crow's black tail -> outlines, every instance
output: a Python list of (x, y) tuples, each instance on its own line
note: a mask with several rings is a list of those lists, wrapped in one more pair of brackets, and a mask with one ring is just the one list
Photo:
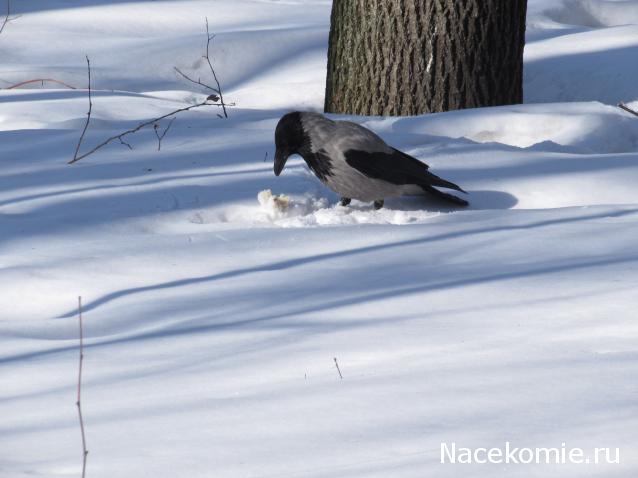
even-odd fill
[[(425, 181), (422, 182), (426, 184), (425, 185), (443, 187), (455, 190), (466, 193), (462, 188), (455, 184), (451, 182), (445, 180), (435, 175), (428, 171), (427, 170)], [(420, 185), (424, 186), (424, 184)]]
[[(434, 196), (461, 206), (467, 206), (469, 203), (463, 199), (451, 194), (443, 192), (429, 185), (422, 184), (421, 187), (428, 193)], [(464, 192), (457, 186), (458, 190)], [(441, 180), (443, 181), (447, 183), (447, 181)], [(452, 184), (451, 182), (447, 184)]]

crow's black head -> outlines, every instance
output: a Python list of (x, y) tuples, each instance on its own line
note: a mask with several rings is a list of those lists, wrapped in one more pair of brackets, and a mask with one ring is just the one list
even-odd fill
[(308, 150), (310, 146), (310, 140), (303, 128), (300, 112), (292, 112), (283, 116), (278, 122), (275, 133), (275, 142), (276, 148), (274, 164), (274, 173), (278, 177), (284, 167), (289, 156), (295, 154), (302, 154)]

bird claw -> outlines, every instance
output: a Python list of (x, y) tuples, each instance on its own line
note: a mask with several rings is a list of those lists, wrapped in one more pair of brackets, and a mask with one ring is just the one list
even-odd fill
[(384, 204), (384, 200), (383, 199), (379, 199), (379, 200), (374, 201), (374, 208), (375, 210), (379, 210), (379, 209), (383, 208)]
[(344, 207), (348, 206), (351, 202), (351, 200), (350, 198), (342, 197), (340, 201), (340, 205)]

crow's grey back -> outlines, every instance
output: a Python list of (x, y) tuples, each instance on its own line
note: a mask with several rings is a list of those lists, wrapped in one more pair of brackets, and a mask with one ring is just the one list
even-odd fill
[(334, 121), (316, 113), (303, 113), (301, 118), (303, 127), (309, 136), (311, 141), (313, 153), (320, 149), (331, 150), (339, 157), (344, 152), (350, 150), (356, 150), (368, 152), (384, 152), (392, 155), (393, 150), (377, 135), (371, 131), (355, 123), (347, 121)]

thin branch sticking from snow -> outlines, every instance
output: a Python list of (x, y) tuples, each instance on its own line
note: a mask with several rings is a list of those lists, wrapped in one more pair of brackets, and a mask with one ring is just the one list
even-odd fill
[(39, 78), (35, 79), (24, 81), (4, 88), (7, 89), (14, 89), (28, 84), (40, 82), (44, 83), (45, 82), (51, 82), (59, 84), (66, 87), (70, 89), (77, 89), (77, 88), (66, 83), (62, 81), (50, 78)]
[(11, 5), (10, 0), (7, 0), (6, 5), (6, 14), (1, 25), (0, 26), (0, 34), (2, 33), (8, 23), (20, 17), (20, 15), (19, 15), (12, 17), (11, 18), (10, 13)]
[(219, 101), (223, 111), (224, 117), (228, 118), (226, 106), (234, 106), (234, 103), (230, 104), (226, 104), (224, 101), (221, 86), (210, 58), (210, 44), (216, 35), (211, 35), (209, 31), (209, 26), (207, 16), (206, 18), (206, 34), (207, 38), (206, 49), (206, 54), (202, 57), (206, 60), (214, 80), (217, 86), (214, 87), (202, 82), (199, 78), (196, 80), (190, 77), (176, 67), (173, 68), (180, 76), (193, 83), (203, 87), (213, 92), (213, 94), (209, 96), (209, 100), (214, 101)]
[[(90, 61), (87, 55), (88, 85), (89, 109), (88, 108), (87, 119), (85, 125), (77, 145), (73, 158), (66, 164), (72, 164), (92, 154), (101, 148), (112, 142), (117, 140), (122, 144), (126, 146), (130, 149), (133, 149), (131, 145), (123, 140), (124, 136), (134, 133), (147, 126), (154, 125), (163, 119), (174, 116), (179, 113), (204, 106), (219, 106), (223, 107), (225, 112), (225, 105), (222, 103), (212, 103), (208, 101), (216, 101), (216, 97), (212, 95), (206, 98), (204, 102), (199, 103), (175, 110), (171, 112), (161, 116), (144, 122), (131, 129), (117, 135), (110, 137), (87, 152), (83, 154), (79, 155), (79, 151), (81, 146), (90, 121), (92, 109), (91, 90), (91, 74)], [(159, 139), (161, 144), (161, 140), (165, 135), (172, 122), (172, 120), (166, 129)], [(155, 130), (156, 135), (159, 134)]]
[(173, 117), (168, 124), (161, 135), (160, 135), (158, 131), (159, 127), (159, 123), (155, 123), (153, 129), (154, 127), (155, 134), (158, 140), (158, 151), (162, 150), (161, 149), (161, 143), (163, 139), (167, 133), (175, 119), (175, 117)]
[(86, 57), (87, 62), (88, 78), (88, 93), (89, 107), (86, 122), (83, 129), (82, 133), (77, 144), (73, 159), (71, 162), (74, 162), (78, 160), (78, 154), (90, 121), (91, 114), (92, 110), (91, 87), (91, 74), (90, 61), (88, 55)]
[(334, 359), (335, 365), (339, 374), (340, 379), (343, 379), (342, 372), (341, 374), (340, 368), (338, 364), (337, 358), (335, 356)]
[(636, 116), (638, 116), (638, 112), (630, 108), (623, 103), (622, 102), (617, 105), (617, 106), (625, 111), (626, 111)]
[(113, 136), (102, 142), (86, 153), (79, 156), (73, 156), (75, 157), (66, 164), (72, 164), (92, 154), (99, 149), (105, 146), (113, 141), (118, 140), (132, 149), (133, 148), (122, 140), (124, 136), (134, 133), (147, 126), (154, 124), (163, 119), (170, 117), (179, 113), (204, 106), (221, 106), (220, 104), (210, 103), (206, 99), (206, 101), (193, 105), (175, 110), (169, 113), (145, 122), (141, 123), (137, 126), (118, 135)]
[(81, 432), (83, 457), (82, 478), (85, 477), (88, 451), (86, 447), (86, 440), (81, 404), (82, 369), (84, 356), (83, 351), (83, 332), (82, 309), (82, 299), (80, 295), (78, 299), (79, 336), (80, 341), (79, 346), (80, 351), (79, 358), (79, 366), (77, 388), (77, 396), (76, 405), (78, 410), (78, 414)]
[(213, 87), (204, 83), (199, 80), (195, 80), (184, 73), (178, 68), (174, 66), (174, 70), (184, 78), (189, 81), (193, 83), (201, 86), (212, 91), (217, 94), (219, 94), (219, 91)]
[(1, 26), (0, 27), (0, 34), (2, 33), (5, 27), (9, 21), (10, 11), (10, 0), (7, 0), (6, 15)]
[(125, 146), (129, 148), (129, 150), (133, 150), (133, 147), (128, 143), (121, 138), (119, 138), (120, 143)]
[(206, 59), (212, 74), (217, 86), (217, 89), (225, 118), (229, 118), (228, 117), (224, 102), (220, 84), (215, 71), (212, 65), (210, 58), (209, 50), (211, 41), (215, 35), (210, 35), (209, 30), (209, 26), (207, 16), (206, 18), (206, 27), (207, 37), (206, 54), (205, 59)]

